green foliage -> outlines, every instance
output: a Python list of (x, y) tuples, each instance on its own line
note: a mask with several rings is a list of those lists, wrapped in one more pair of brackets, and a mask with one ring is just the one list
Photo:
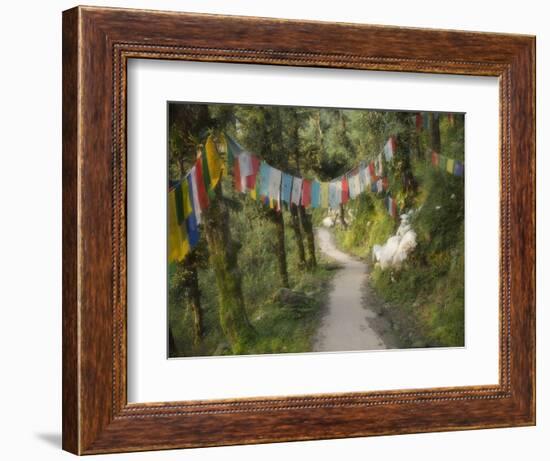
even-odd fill
[[(340, 176), (363, 161), (372, 160), (378, 155), (390, 134), (398, 137), (398, 150), (393, 162), (383, 164), (388, 174), (389, 190), (401, 210), (415, 209), (411, 224), (417, 233), (417, 247), (400, 270), (384, 270), (373, 266), (370, 275), (370, 282), (399, 325), (402, 346), (458, 346), (464, 343), (464, 181), (434, 167), (429, 163), (432, 135), (427, 129), (417, 133), (412, 115), (404, 112), (394, 112), (217, 104), (170, 104), (169, 109), (169, 179), (178, 180), (195, 161), (197, 149), (209, 133), (228, 133), (271, 165), (293, 174), (326, 180)], [(202, 236), (192, 260), (169, 267), (169, 322), (179, 355), (187, 356), (297, 352), (309, 351), (320, 321), (332, 273), (331, 265), (321, 259), (318, 267), (305, 272), (301, 263), (289, 212), (284, 210), (285, 232), (284, 244), (290, 289), (303, 296), (301, 303), (291, 306), (278, 300), (281, 284), (280, 268), (285, 265), (277, 257), (276, 224), (270, 219), (272, 211), (249, 197), (233, 192), (230, 175), (224, 175), (221, 200), (226, 213), (220, 225), (227, 226), (228, 240), (235, 243), (232, 267), (216, 274), (210, 262), (229, 257), (222, 251), (213, 257)], [(390, 216), (384, 206), (383, 195), (365, 193), (346, 204), (348, 227), (333, 230), (340, 247), (370, 261), (373, 246), (383, 244), (397, 229), (399, 222)], [(220, 281), (231, 290), (239, 283), (243, 301), (241, 307), (255, 334), (228, 338), (224, 332), (220, 315)], [(456, 115), (454, 124), (445, 118), (440, 118), (441, 155), (464, 161), (464, 117)], [(194, 270), (198, 275), (203, 331), (200, 343), (193, 342), (193, 314), (188, 304)], [(309, 210), (317, 227), (326, 215), (326, 210)]]
[[(411, 224), (417, 235), (417, 246), (400, 270), (392, 269), (383, 270), (373, 264), (371, 272), (371, 284), (382, 300), (390, 306), (388, 313), (394, 324), (400, 325), (400, 339), (402, 347), (434, 346), (462, 346), (464, 342), (464, 187), (463, 178), (456, 177), (434, 167), (420, 156), (411, 156), (411, 169), (418, 184), (418, 192), (412, 198), (411, 207), (415, 209)], [(345, 249), (370, 260), (373, 246), (383, 244), (396, 230), (398, 223), (389, 217), (378, 199), (368, 196), (350, 203), (349, 208), (355, 218), (346, 230), (340, 229), (336, 230), (337, 242)], [(442, 151), (444, 155), (460, 160), (464, 158), (463, 124), (460, 119), (452, 127), (447, 120), (440, 120)], [(404, 192), (397, 183), (401, 175), (394, 173), (397, 168), (395, 164), (390, 179), (390, 188)], [(418, 142), (422, 149), (428, 149), (429, 138), (421, 137)], [(397, 191), (398, 202), (405, 202)]]

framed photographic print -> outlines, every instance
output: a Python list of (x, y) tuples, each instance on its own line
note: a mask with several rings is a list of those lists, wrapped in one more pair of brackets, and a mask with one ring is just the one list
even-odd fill
[(63, 13), (63, 449), (84, 454), (529, 425), (535, 424), (535, 39), (527, 36), (86, 7), (77, 7)]

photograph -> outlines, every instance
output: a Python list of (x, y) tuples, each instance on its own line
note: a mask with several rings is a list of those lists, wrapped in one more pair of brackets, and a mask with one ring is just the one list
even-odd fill
[(167, 287), (168, 297), (167, 354), (169, 358), (298, 353), (312, 353), (465, 346), (464, 295), (464, 237), (465, 113), (448, 112), (208, 103), (171, 101), (167, 103)]

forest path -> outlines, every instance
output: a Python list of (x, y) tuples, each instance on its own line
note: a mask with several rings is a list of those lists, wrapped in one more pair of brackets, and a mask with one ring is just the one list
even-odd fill
[(314, 341), (313, 351), (347, 351), (381, 349), (387, 348), (382, 338), (378, 335), (369, 322), (369, 318), (376, 318), (376, 313), (368, 308), (368, 300), (363, 300), (365, 293), (363, 289), (367, 267), (363, 262), (337, 249), (334, 244), (331, 232), (325, 228), (317, 228), (316, 233), (318, 248), (326, 255), (339, 263), (342, 267), (337, 272), (332, 282), (332, 288), (329, 294), (328, 307)]

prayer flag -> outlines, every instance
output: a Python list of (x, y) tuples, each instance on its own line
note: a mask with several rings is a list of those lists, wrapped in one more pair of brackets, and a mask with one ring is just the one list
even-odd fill
[(416, 131), (419, 132), (422, 130), (423, 124), (423, 119), (421, 113), (417, 113), (419, 114), (416, 114)]
[(194, 165), (190, 171), (189, 175), (190, 179), (191, 193), (193, 200), (193, 207), (195, 214), (197, 224), (201, 224), (201, 219), (202, 211), (199, 200), (198, 195), (197, 181), (196, 172), (196, 165)]
[(463, 176), (464, 172), (464, 165), (459, 161), (455, 161), (454, 170), (453, 174), (456, 176), (461, 177)]
[(330, 208), (334, 209), (338, 208), (341, 202), (342, 196), (342, 184), (340, 180), (336, 180), (338, 181), (333, 181), (329, 183), (329, 204)]
[(257, 174), (259, 169), (260, 161), (258, 157), (254, 155), (251, 155), (251, 161), (252, 171), (250, 175), (246, 179), (246, 186), (250, 193), (251, 198), (256, 199), (256, 190)]
[(224, 134), (224, 138), (226, 143), (227, 159), (227, 171), (231, 171), (230, 170), (234, 163), (233, 163), (239, 154), (243, 149), (236, 141), (229, 136)]
[(361, 193), (360, 176), (358, 171), (357, 173), (350, 176), (348, 182), (349, 180), (349, 194), (351, 199), (354, 199)]
[(222, 174), (223, 166), (220, 158), (215, 144), (211, 135), (207, 139), (205, 147), (208, 166), (209, 175), (210, 183), (207, 188), (209, 192), (213, 191), (220, 179)]
[(377, 181), (376, 185), (377, 189), (376, 188), (377, 193), (379, 193), (383, 192), (383, 182), (381, 178)]
[(341, 180), (341, 188), (342, 192), (341, 201), (344, 204), (348, 202), (349, 200), (349, 185), (348, 180), (346, 176), (344, 176)]
[(303, 179), (302, 184), (302, 198), (301, 202), (304, 207), (306, 207), (310, 206), (311, 202), (311, 188), (312, 184), (311, 180)]
[(237, 192), (245, 192), (245, 190), (243, 190), (243, 181), (241, 180), (240, 167), (240, 163), (236, 160), (233, 164), (233, 179), (234, 187)]
[(429, 129), (430, 127), (430, 122), (428, 113), (423, 112), (425, 113), (422, 114), (423, 118), (423, 125), (425, 129)]
[(184, 200), (184, 207), (187, 205), (187, 209), (184, 208), (184, 214), (186, 215), (186, 226), (189, 243), (190, 247), (192, 248), (196, 246), (198, 242), (200, 236), (199, 232), (195, 213), (192, 204), (193, 204), (192, 185), (192, 180), (190, 175), (188, 175), (185, 181), (186, 187), (183, 188), (184, 192), (187, 196)]
[(282, 178), (281, 195), (281, 200), (288, 204), (288, 206), (291, 202), (291, 195), (293, 178), (290, 174), (284, 173), (283, 174)]
[(359, 184), (359, 194), (363, 192), (365, 190), (366, 186), (366, 170), (364, 162), (361, 162), (358, 172), (357, 176)]
[(253, 174), (252, 168), (252, 164), (251, 155), (247, 152), (241, 152), (238, 156), (239, 168), (241, 176), (246, 177), (252, 174)]
[(185, 228), (179, 225), (177, 216), (176, 205), (176, 192), (174, 188), (168, 192), (168, 258), (169, 262), (180, 261), (186, 256), (190, 249)]
[(320, 197), (320, 185), (319, 181), (315, 180), (313, 182), (312, 180), (311, 193), (311, 204), (313, 208), (319, 208), (321, 204)]
[(275, 168), (271, 167), (271, 170), (269, 180), (269, 187), (268, 194), (270, 199), (278, 201), (279, 200), (281, 183), (282, 172)]
[(268, 196), (269, 188), (269, 180), (270, 176), (271, 168), (268, 164), (261, 160), (259, 176), (259, 182), (257, 185), (257, 193), (261, 196)]
[(300, 205), (301, 194), (302, 190), (302, 178), (294, 177), (293, 179), (293, 183), (291, 195), (291, 202), (296, 205)]
[(447, 161), (446, 165), (446, 169), (448, 173), (453, 174), (454, 170), (454, 159), (452, 159), (448, 158)]
[(320, 188), (320, 207), (323, 208), (328, 208), (329, 206), (329, 183), (325, 182), (322, 182)]
[(376, 176), (380, 177), (381, 176), (383, 175), (383, 169), (382, 154), (379, 154), (377, 158), (376, 165)]
[(375, 166), (374, 161), (371, 161), (368, 166), (369, 173), (370, 177), (370, 181), (371, 183), (375, 181), (376, 174), (375, 170)]
[(384, 147), (384, 155), (387, 162), (388, 162), (394, 157), (396, 150), (396, 138), (393, 136), (391, 136), (386, 143)]
[(383, 190), (388, 190), (389, 186), (387, 177), (383, 177), (385, 178), (382, 178)]

